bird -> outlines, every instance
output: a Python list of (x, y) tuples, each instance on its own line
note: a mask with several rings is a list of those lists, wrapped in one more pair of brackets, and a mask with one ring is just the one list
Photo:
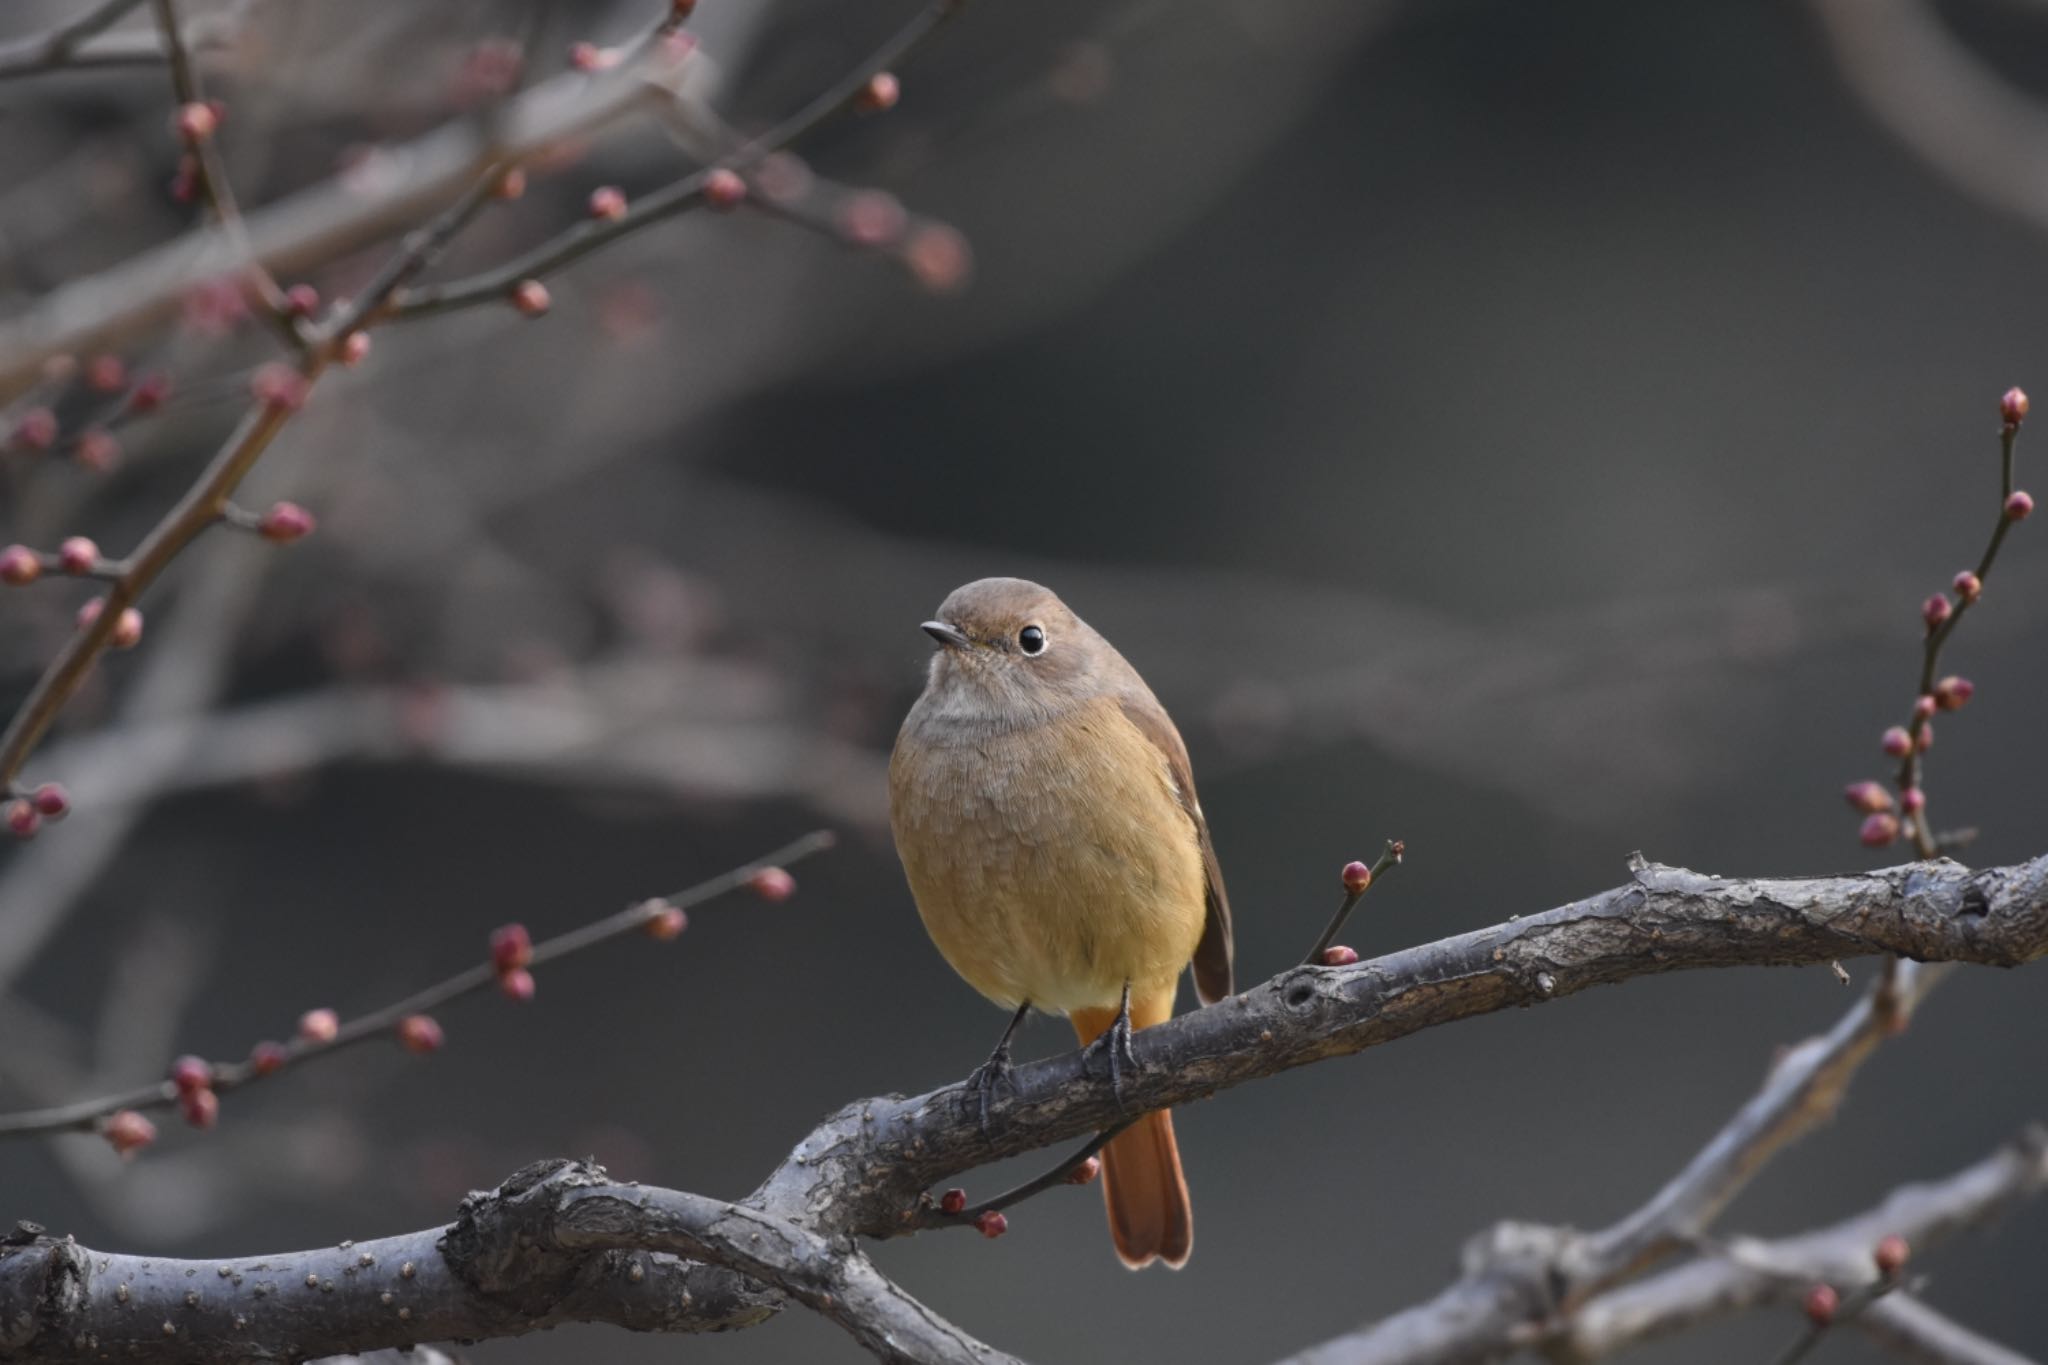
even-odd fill
[[(1180, 973), (1191, 966), (1200, 1002), (1211, 1005), (1232, 992), (1233, 939), (1229, 904), (1185, 744), (1163, 706), (1126, 658), (1048, 589), (1024, 579), (995, 576), (953, 590), (921, 629), (936, 642), (924, 688), (902, 723), (889, 766), (891, 829), (922, 924), (947, 963), (985, 998), (1015, 1012), (995, 1049), (971, 1078), (987, 1128), (990, 1096), (1008, 1077), (1011, 1039), (1032, 1009), (1066, 1015), (1089, 1054), (1104, 1053), (1119, 1103), (1131, 1032), (1166, 1021), (1174, 1010)], [(1113, 1244), (1125, 1266), (1184, 1266), (1192, 1248), (1192, 1214), (1171, 1118), (1162, 1110), (1143, 1114), (1103, 1147), (1101, 1182)]]

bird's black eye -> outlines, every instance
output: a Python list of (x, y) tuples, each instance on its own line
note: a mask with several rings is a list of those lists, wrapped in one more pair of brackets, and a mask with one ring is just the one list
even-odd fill
[(1046, 646), (1046, 638), (1044, 630), (1036, 625), (1028, 625), (1019, 632), (1018, 639), (1019, 646), (1025, 655), (1039, 655)]

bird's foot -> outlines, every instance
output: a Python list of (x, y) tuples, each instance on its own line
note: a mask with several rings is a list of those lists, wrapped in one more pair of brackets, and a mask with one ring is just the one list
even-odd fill
[(991, 1106), (999, 1087), (1013, 1087), (1012, 1078), (1013, 1067), (1007, 1038), (989, 1057), (967, 1077), (965, 1084), (973, 1093), (978, 1109), (979, 1128), (984, 1139), (989, 1138), (991, 1130), (990, 1118)]
[(1126, 1069), (1135, 1072), (1139, 1067), (1132, 1045), (1132, 1028), (1130, 1018), (1130, 987), (1126, 984), (1119, 1012), (1109, 1028), (1082, 1051), (1083, 1070), (1088, 1073), (1099, 1055), (1104, 1060), (1107, 1077), (1120, 1112), (1127, 1112), (1123, 1091), (1123, 1077)]

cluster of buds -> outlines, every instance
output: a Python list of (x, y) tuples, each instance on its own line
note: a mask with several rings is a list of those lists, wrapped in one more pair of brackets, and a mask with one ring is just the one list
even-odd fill
[(533, 959), (533, 944), (529, 933), (523, 924), (509, 923), (493, 931), (489, 941), (491, 966), (496, 974), (500, 991), (508, 998), (520, 1002), (530, 1001), (534, 996), (537, 985), (529, 969)]
[(4, 819), (8, 832), (18, 838), (32, 838), (46, 822), (60, 819), (70, 811), (71, 803), (68, 794), (60, 784), (46, 783), (25, 794), (13, 797), (5, 805)]
[(179, 1106), (187, 1122), (197, 1129), (210, 1129), (218, 1121), (219, 1101), (214, 1086), (214, 1074), (212, 1066), (199, 1056), (185, 1055), (173, 1062), (168, 1076), (175, 1089)]
[[(1879, 738), (1882, 753), (1899, 763), (1896, 800), (1884, 784), (1868, 780), (1851, 783), (1843, 790), (1847, 803), (1863, 817), (1859, 830), (1860, 842), (1871, 848), (1888, 847), (1904, 834), (1911, 834), (1923, 854), (1935, 847), (1925, 828), (1926, 794), (1920, 783), (1920, 758), (1933, 746), (1935, 713), (1958, 711), (1972, 699), (1976, 686), (1967, 678), (1951, 674), (1923, 686), (1912, 707), (1908, 724), (1888, 727)], [(2002, 501), (2000, 522), (1980, 568), (1957, 572), (1948, 591), (1932, 594), (1921, 603), (1920, 616), (1925, 633), (1923, 678), (1931, 677), (1941, 649), (1965, 610), (1981, 600), (1984, 573), (2009, 527), (2032, 513), (2033, 499), (2024, 490), (2013, 490)], [(2000, 412), (2008, 476), (2014, 440), (2030, 409), (2029, 398), (2015, 387), (2000, 397)]]

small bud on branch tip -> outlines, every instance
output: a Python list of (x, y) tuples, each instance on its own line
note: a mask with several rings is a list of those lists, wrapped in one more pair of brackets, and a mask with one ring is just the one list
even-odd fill
[(780, 903), (788, 900), (797, 890), (795, 879), (789, 872), (779, 867), (770, 867), (759, 870), (750, 877), (748, 883), (750, 889), (763, 900), (772, 903)]
[(190, 1054), (176, 1058), (169, 1070), (169, 1077), (181, 1094), (188, 1094), (211, 1087), (213, 1080), (212, 1068), (204, 1059)]
[(91, 572), (100, 561), (100, 552), (95, 542), (87, 537), (76, 536), (65, 539), (60, 545), (58, 553), (58, 565), (64, 572), (74, 575), (83, 575)]
[(2008, 427), (2016, 428), (2023, 422), (2029, 411), (2029, 399), (2025, 392), (2017, 387), (2012, 387), (2002, 396), (2000, 406), (2001, 416), (2004, 424)]
[(966, 1192), (958, 1187), (944, 1191), (938, 1204), (943, 1212), (952, 1215), (956, 1215), (962, 1212), (966, 1205)]
[(416, 1054), (428, 1054), (439, 1050), (445, 1043), (444, 1032), (436, 1020), (426, 1014), (413, 1014), (401, 1019), (396, 1028), (396, 1035), (401, 1045), (407, 1050)]
[(1874, 848), (1886, 847), (1895, 841), (1899, 833), (1899, 820), (1890, 813), (1880, 812), (1868, 816), (1861, 825), (1859, 837), (1864, 846)]
[(71, 803), (67, 790), (59, 783), (45, 783), (37, 787), (30, 798), (38, 814), (50, 820), (62, 819), (70, 811)]
[(41, 827), (42, 819), (31, 801), (25, 798), (18, 798), (7, 802), (4, 814), (5, 823), (9, 833), (17, 838), (26, 839), (34, 837)]
[(338, 362), (346, 368), (357, 368), (368, 356), (372, 348), (372, 339), (365, 331), (355, 330), (343, 337), (337, 346), (335, 354)]
[(1969, 701), (1974, 694), (1974, 684), (1968, 679), (1955, 675), (1950, 675), (1940, 680), (1936, 685), (1933, 695), (1935, 702), (1941, 710), (1950, 711), (1958, 710)]
[(297, 410), (305, 401), (309, 387), (307, 379), (294, 368), (281, 362), (269, 362), (257, 368), (251, 377), (250, 390), (253, 397), (272, 409), (288, 412)]
[(1926, 599), (1921, 608), (1922, 619), (1929, 630), (1936, 629), (1949, 619), (1953, 610), (1950, 600), (1943, 594), (1935, 594)]
[(1885, 730), (1881, 739), (1881, 746), (1884, 753), (1893, 757), (1903, 757), (1912, 752), (1914, 746), (1912, 737), (1904, 727), (1893, 726)]
[(589, 198), (587, 210), (590, 217), (600, 221), (617, 221), (627, 214), (628, 204), (624, 192), (616, 186), (603, 186), (593, 191)]
[(316, 528), (317, 522), (313, 514), (301, 505), (287, 501), (280, 501), (267, 510), (258, 522), (256, 529), (262, 538), (275, 544), (289, 544), (310, 535)]
[(39, 557), (25, 546), (16, 544), (0, 551), (0, 581), (15, 586), (24, 586), (34, 582), (41, 576), (42, 568)]
[(339, 1020), (335, 1011), (326, 1007), (305, 1012), (298, 1022), (297, 1033), (302, 1040), (317, 1044), (331, 1042), (338, 1034)]
[(975, 1221), (976, 1226), (985, 1238), (994, 1239), (1004, 1235), (1008, 1225), (1006, 1216), (1000, 1211), (988, 1210), (979, 1215)]
[(101, 1134), (119, 1156), (126, 1158), (157, 1140), (156, 1126), (145, 1116), (133, 1110), (123, 1109), (109, 1116), (100, 1127)]
[(1341, 879), (1344, 890), (1350, 895), (1359, 895), (1369, 888), (1372, 880), (1372, 874), (1369, 866), (1363, 862), (1354, 860), (1346, 864), (1342, 870)]
[(1900, 796), (1900, 809), (1909, 814), (1916, 814), (1924, 808), (1926, 803), (1925, 792), (1916, 786), (1904, 790)]
[(705, 200), (714, 210), (728, 210), (738, 205), (746, 198), (747, 190), (746, 182), (737, 172), (725, 167), (712, 169), (707, 175), (704, 185)]
[(652, 938), (663, 942), (678, 938), (687, 926), (687, 916), (681, 908), (662, 902), (649, 902), (648, 916), (645, 922), (645, 932)]
[(1887, 1278), (1896, 1278), (1909, 1259), (1909, 1245), (1903, 1237), (1894, 1234), (1883, 1237), (1876, 1246), (1873, 1256), (1878, 1271)]
[(1359, 954), (1355, 949), (1345, 945), (1331, 945), (1323, 950), (1320, 956), (1322, 964), (1328, 966), (1350, 965), (1359, 961)]
[(519, 199), (524, 195), (527, 185), (527, 173), (523, 167), (515, 165), (504, 169), (492, 189), (492, 197), (502, 201), (510, 201)]
[(530, 966), (533, 956), (533, 946), (529, 931), (521, 923), (508, 923), (492, 931), (489, 939), (490, 955), (494, 970), (502, 974)]
[(2023, 490), (2015, 490), (2004, 502), (2004, 515), (2009, 522), (2017, 522), (2026, 519), (2034, 509), (2034, 501), (2029, 493)]
[(1101, 1156), (1091, 1155), (1072, 1169), (1066, 1177), (1066, 1182), (1073, 1185), (1086, 1185), (1092, 1183), (1099, 1177), (1102, 1167)]
[(857, 111), (863, 113), (874, 113), (886, 111), (894, 107), (899, 101), (901, 92), (899, 79), (892, 73), (883, 70), (871, 76), (855, 97), (854, 106)]
[(515, 284), (509, 292), (510, 301), (516, 310), (523, 315), (530, 318), (540, 317), (548, 312), (551, 305), (551, 296), (545, 285), (536, 279), (524, 279)]
[(1893, 802), (1891, 794), (1881, 783), (1871, 780), (1865, 780), (1847, 785), (1844, 790), (1845, 799), (1852, 808), (1866, 814), (1880, 812), (1891, 809)]
[(319, 293), (313, 285), (305, 283), (291, 285), (285, 292), (284, 311), (287, 317), (297, 319), (311, 318), (319, 309)]
[(1815, 1284), (1804, 1297), (1803, 1307), (1807, 1318), (1817, 1326), (1825, 1327), (1832, 1323), (1839, 1308), (1839, 1295), (1832, 1286), (1825, 1284)]
[(1952, 586), (1959, 600), (1964, 603), (1974, 603), (1980, 596), (1983, 584), (1976, 573), (1966, 570), (1957, 574), (1952, 582)]
[(197, 1129), (210, 1130), (217, 1123), (220, 1106), (216, 1092), (210, 1088), (204, 1088), (181, 1095), (180, 1108), (188, 1124)]
[(501, 993), (508, 999), (521, 1003), (530, 1002), (534, 997), (538, 988), (532, 973), (522, 968), (500, 973), (499, 986)]
[(285, 1066), (288, 1059), (288, 1053), (282, 1044), (266, 1040), (255, 1045), (250, 1054), (250, 1066), (254, 1075), (265, 1076), (273, 1074)]
[(207, 102), (194, 101), (181, 106), (174, 114), (174, 131), (181, 140), (189, 144), (195, 144), (208, 140), (217, 132), (220, 120), (217, 107)]

